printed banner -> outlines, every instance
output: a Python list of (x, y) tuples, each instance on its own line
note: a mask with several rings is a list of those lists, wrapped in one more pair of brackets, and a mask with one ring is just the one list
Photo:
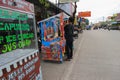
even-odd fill
[(69, 3), (74, 2), (78, 2), (80, 0), (59, 0), (60, 3)]
[(34, 5), (30, 3), (25, 1), (26, 0), (0, 0), (0, 6), (2, 7), (11, 8), (12, 9), (24, 11), (34, 13)]
[(39, 54), (37, 53), (32, 54), (34, 55), (29, 56), (25, 59), (21, 60), (22, 62), (23, 63), (17, 62), (16, 68), (15, 69), (15, 65), (8, 66), (10, 67), (9, 70), (9, 71), (7, 70), (9, 69), (5, 68), (2, 70), (2, 74), (4, 75), (0, 76), (0, 80), (42, 80), (42, 75), (41, 71), (40, 64)]

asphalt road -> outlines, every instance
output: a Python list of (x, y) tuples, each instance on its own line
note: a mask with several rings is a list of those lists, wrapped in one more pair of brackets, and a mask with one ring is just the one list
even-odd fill
[(43, 80), (120, 80), (120, 31), (112, 30), (111, 31), (105, 30), (86, 30), (88, 31), (84, 31), (83, 34), (79, 34), (79, 38), (75, 40), (74, 45), (74, 56), (72, 60), (70, 61), (66, 61), (61, 64), (48, 62), (43, 62), (42, 60), (41, 64), (42, 66)]
[(105, 30), (92, 30), (88, 31), (84, 31), (83, 36), (82, 34), (82, 39), (81, 43), (77, 42), (78, 45), (79, 43), (79, 49), (78, 47), (75, 55), (75, 58), (72, 63), (69, 69), (68, 70), (68, 75), (64, 76), (64, 79), (62, 80), (120, 80), (120, 31), (112, 30), (111, 31)]

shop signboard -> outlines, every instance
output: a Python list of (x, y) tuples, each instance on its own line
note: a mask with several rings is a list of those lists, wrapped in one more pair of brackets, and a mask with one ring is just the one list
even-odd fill
[(85, 11), (83, 12), (79, 12), (78, 15), (79, 19), (81, 17), (91, 17), (91, 11)]
[[(22, 9), (23, 7), (19, 8), (20, 6), (19, 4), (19, 7), (11, 5), (11, 3), (15, 3), (13, 2), (16, 1), (16, 5), (18, 5), (19, 2), (18, 1), (24, 2), (24, 0), (4, 0), (0, 0), (0, 80), (36, 80), (42, 80), (41, 74), (40, 63), (39, 55), (38, 51), (37, 42), (36, 32), (35, 21), (35, 15), (33, 12), (35, 11), (31, 11), (27, 10), (28, 9), (27, 7), (28, 7), (27, 4), (32, 5), (34, 5), (27, 2), (26, 1), (23, 5), (26, 3), (26, 7), (25, 6), (24, 8), (27, 8), (27, 9), (26, 10)], [(33, 7), (34, 9), (34, 6)]]
[[(33, 41), (32, 42), (33, 38), (35, 41), (35, 37), (34, 33), (35, 35), (34, 28), (34, 23), (33, 18), (34, 20), (34, 15), (32, 14), (22, 13), (17, 11), (5, 9), (4, 8), (0, 8), (0, 46), (1, 44), (0, 49), (0, 54), (4, 54), (4, 53), (12, 51), (18, 49), (27, 47), (32, 46), (36, 46), (31, 44), (34, 44), (32, 43)], [(34, 43), (35, 45), (35, 42)]]

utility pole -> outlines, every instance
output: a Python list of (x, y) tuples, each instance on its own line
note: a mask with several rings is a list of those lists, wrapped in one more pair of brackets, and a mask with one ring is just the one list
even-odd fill
[(56, 12), (57, 14), (59, 9), (58, 10), (59, 7), (59, 0), (56, 0), (56, 5), (58, 8), (57, 7)]
[(75, 21), (75, 15), (77, 11), (76, 8), (77, 10), (77, 6), (76, 2), (73, 3), (75, 4), (74, 8), (73, 17)]

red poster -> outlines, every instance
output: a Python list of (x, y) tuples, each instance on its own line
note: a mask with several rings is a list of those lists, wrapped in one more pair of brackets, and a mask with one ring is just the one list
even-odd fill
[(12, 65), (10, 66), (10, 70), (8, 73), (8, 71), (5, 67), (2, 71), (3, 74), (0, 78), (0, 80), (42, 80), (41, 72), (40, 67), (40, 63), (39, 54), (38, 53), (34, 53), (34, 55), (31, 55), (26, 58), (26, 60), (24, 59), (22, 60), (22, 64), (19, 62), (17, 62), (17, 66), (15, 69), (14, 65)]
[(26, 0), (0, 0), (0, 5), (1, 7), (5, 7), (11, 9), (19, 10), (27, 12), (34, 13), (34, 5), (30, 3), (25, 1)]

